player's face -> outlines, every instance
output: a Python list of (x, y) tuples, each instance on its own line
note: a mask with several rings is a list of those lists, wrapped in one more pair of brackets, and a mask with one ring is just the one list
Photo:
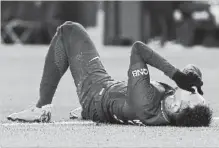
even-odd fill
[(169, 115), (170, 114), (175, 114), (179, 113), (184, 109), (188, 107), (193, 108), (197, 105), (206, 105), (206, 102), (204, 98), (200, 95), (198, 93), (192, 94), (189, 92), (179, 89), (177, 89), (174, 94), (173, 94), (169, 96), (165, 99), (165, 108)]

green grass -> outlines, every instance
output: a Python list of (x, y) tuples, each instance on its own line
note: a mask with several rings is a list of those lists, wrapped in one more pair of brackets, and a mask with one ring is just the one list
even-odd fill
[[(16, 126), (3, 126), (2, 123), (10, 123), (6, 118), (8, 114), (27, 108), (30, 104), (34, 105), (38, 99), (39, 85), (42, 73), (44, 63), (44, 59), (48, 46), (10, 46), (0, 45), (0, 131), (0, 146), (8, 147), (13, 146), (20, 147), (41, 146), (60, 147), (83, 146), (102, 147), (111, 146), (136, 147), (140, 146), (155, 147), (161, 146), (164, 147), (179, 147), (188, 146), (211, 147), (215, 147), (219, 146), (219, 137), (218, 133), (219, 129), (218, 123), (214, 124), (208, 128), (187, 128), (165, 127), (145, 127), (118, 125), (102, 125), (98, 126), (94, 125), (49, 125), (41, 124), (37, 126), (26, 125)], [(203, 88), (204, 92), (204, 96), (213, 110), (213, 116), (219, 116), (219, 50), (207, 49), (193, 49), (180, 50), (175, 47), (168, 46), (168, 49), (160, 49), (157, 51), (165, 57), (178, 68), (182, 68), (187, 64), (192, 63), (198, 66), (202, 70), (204, 84)], [(69, 121), (68, 116), (71, 110), (79, 106), (79, 104), (74, 85), (73, 80), (68, 70), (61, 81), (54, 98), (53, 103), (54, 107), (52, 117), (52, 121)], [(115, 79), (122, 80), (127, 80), (127, 71), (129, 63), (130, 47), (110, 47), (98, 46), (102, 61), (108, 71)], [(174, 86), (174, 83), (161, 72), (155, 69), (150, 67), (150, 74), (152, 79), (162, 81)]]

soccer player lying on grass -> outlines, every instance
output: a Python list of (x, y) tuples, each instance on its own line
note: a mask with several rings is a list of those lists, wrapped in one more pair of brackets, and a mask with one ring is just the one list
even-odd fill
[[(132, 47), (128, 72), (128, 84), (113, 79), (109, 76), (101, 62), (99, 55), (92, 41), (84, 28), (80, 24), (72, 22), (66, 22), (59, 27), (51, 42), (45, 61), (44, 69), (40, 87), (40, 95), (36, 106), (8, 116), (8, 119), (13, 121), (42, 122), (49, 122), (51, 118), (50, 110), (47, 110), (47, 106), (52, 103), (52, 99), (61, 78), (69, 67), (74, 80), (82, 110), (81, 115), (83, 119), (92, 120), (96, 122), (132, 124), (155, 125), (195, 126), (208, 126), (211, 120), (212, 112), (206, 104), (202, 94), (201, 86), (203, 85), (201, 73), (199, 69), (193, 65), (189, 65), (181, 71), (168, 62), (167, 60), (141, 42), (135, 42)], [(175, 89), (168, 85), (160, 82), (151, 81), (147, 65), (152, 66), (162, 71), (170, 78), (175, 81), (180, 89)], [(186, 97), (180, 97), (176, 94), (183, 90), (190, 92)]]

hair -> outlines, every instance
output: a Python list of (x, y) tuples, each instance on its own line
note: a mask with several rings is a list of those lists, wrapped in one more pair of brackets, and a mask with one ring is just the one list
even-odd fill
[(186, 108), (180, 113), (175, 117), (171, 118), (171, 123), (176, 126), (187, 127), (194, 127), (209, 126), (212, 120), (212, 110), (207, 106), (202, 105), (198, 105), (193, 108), (188, 107)]

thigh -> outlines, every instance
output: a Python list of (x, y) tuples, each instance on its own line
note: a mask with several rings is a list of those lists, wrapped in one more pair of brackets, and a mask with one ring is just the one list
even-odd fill
[[(105, 119), (103, 111), (102, 100), (106, 90), (108, 82), (106, 81), (102, 83), (98, 83), (90, 85), (86, 85), (84, 84), (80, 93), (79, 98), (80, 103), (83, 109), (82, 114), (83, 119), (89, 119), (95, 121), (103, 122)], [(85, 82), (87, 82), (86, 80)]]
[(62, 33), (62, 37), (67, 56), (68, 56), (68, 60), (71, 73), (74, 79), (76, 87), (81, 83), (88, 77), (91, 77), (91, 81), (92, 80), (98, 79), (99, 74), (106, 74), (106, 71), (99, 58), (99, 54), (93, 42), (87, 32), (83, 26), (77, 23), (71, 22), (65, 22), (61, 27)]
[(86, 62), (87, 63), (91, 60), (96, 57), (99, 57), (99, 54), (94, 44), (86, 30), (83, 26), (77, 23), (68, 21), (69, 22), (65, 22), (61, 27), (63, 38), (63, 40), (67, 55), (68, 55), (69, 59), (73, 59), (77, 58), (78, 60), (82, 60)]

